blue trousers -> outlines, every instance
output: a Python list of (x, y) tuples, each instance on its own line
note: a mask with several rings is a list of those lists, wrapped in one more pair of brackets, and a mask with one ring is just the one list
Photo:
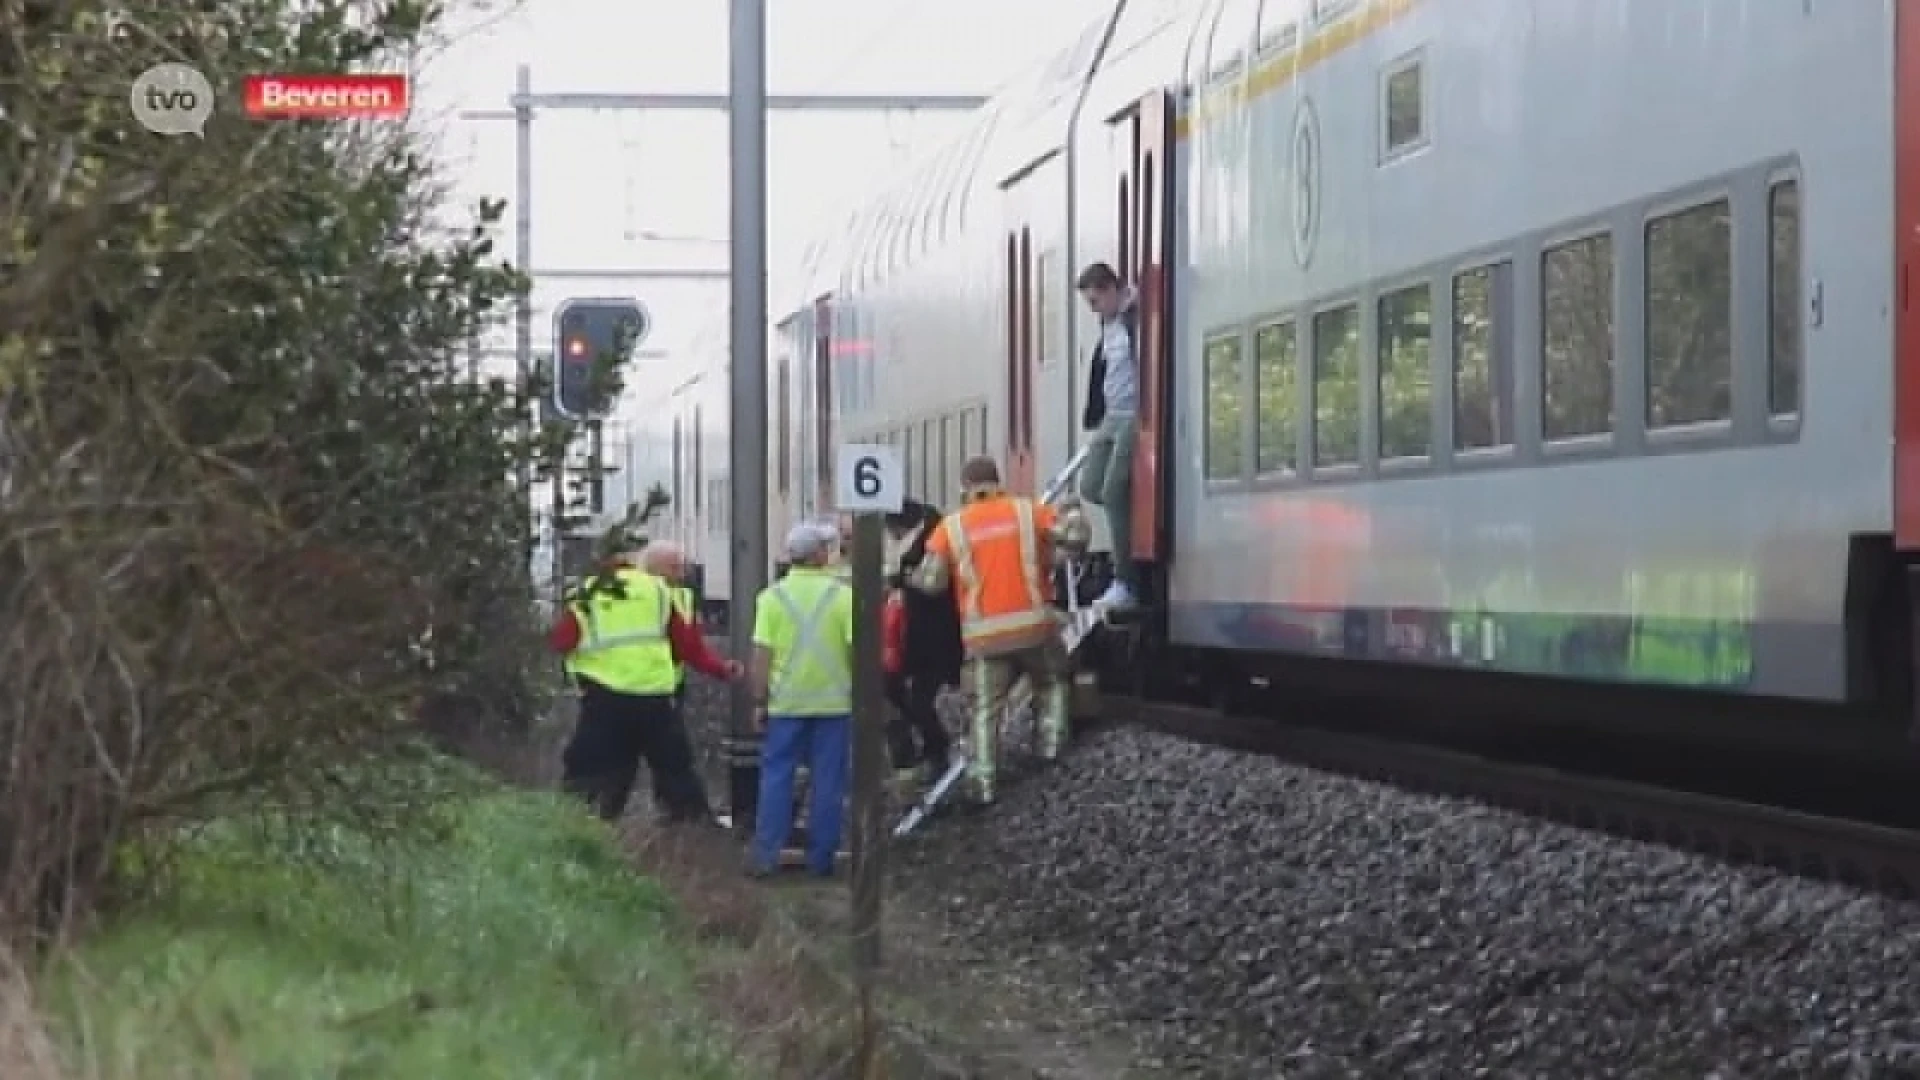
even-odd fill
[(843, 809), (849, 775), (851, 719), (849, 715), (810, 717), (770, 717), (763, 743), (759, 798), (752, 855), (756, 867), (772, 870), (792, 829), (795, 773), (803, 759), (810, 769), (811, 800), (809, 812), (807, 865), (816, 874), (832, 873), (843, 828)]

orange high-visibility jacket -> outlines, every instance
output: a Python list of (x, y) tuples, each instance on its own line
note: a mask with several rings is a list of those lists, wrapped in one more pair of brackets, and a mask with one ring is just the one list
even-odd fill
[(1058, 522), (1055, 509), (1032, 499), (995, 492), (943, 518), (926, 544), (926, 554), (951, 566), (952, 589), (960, 611), (963, 642), (970, 656), (992, 656), (1042, 644), (1058, 632), (1059, 626), (1051, 610), (1053, 545)]

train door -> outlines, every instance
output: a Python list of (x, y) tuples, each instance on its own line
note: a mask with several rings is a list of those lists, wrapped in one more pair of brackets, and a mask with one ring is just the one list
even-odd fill
[(1895, 263), (1897, 303), (1894, 367), (1895, 416), (1894, 521), (1897, 547), (1907, 551), (1920, 551), (1920, 0), (1905, 0), (1895, 5), (1896, 70), (1895, 75)]
[(784, 320), (778, 325), (774, 341), (771, 416), (769, 426), (769, 456), (772, 462), (768, 507), (769, 521), (780, 522), (796, 520), (805, 512), (802, 505), (805, 501), (794, 481), (796, 434), (796, 366), (805, 363), (811, 350), (809, 320), (804, 312)]
[(1172, 356), (1171, 229), (1172, 175), (1168, 150), (1172, 144), (1172, 105), (1166, 91), (1153, 91), (1113, 121), (1119, 170), (1121, 273), (1136, 288), (1141, 393), (1138, 437), (1133, 467), (1133, 555), (1143, 561), (1163, 561), (1170, 553), (1169, 519), (1171, 470), (1162, 468), (1163, 458), (1172, 444), (1171, 360)]
[(834, 309), (829, 295), (815, 300), (812, 324), (814, 336), (813, 363), (813, 473), (809, 479), (814, 485), (814, 514), (833, 504), (834, 390), (834, 338), (833, 327)]
[(1038, 493), (1037, 460), (1034, 438), (1034, 397), (1041, 328), (1038, 323), (1039, 258), (1042, 240), (1035, 225), (1045, 220), (1039, 215), (1044, 206), (1041, 168), (1052, 154), (1020, 170), (1002, 185), (1005, 199), (1004, 278), (1005, 379), (1003, 391), (1005, 426), (1005, 480), (1009, 491), (1030, 496)]

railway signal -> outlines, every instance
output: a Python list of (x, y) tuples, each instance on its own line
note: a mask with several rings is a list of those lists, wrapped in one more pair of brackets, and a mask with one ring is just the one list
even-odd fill
[(563, 303), (556, 314), (556, 364), (552, 398), (557, 413), (574, 422), (595, 417), (603, 413), (607, 404), (595, 390), (596, 372), (627, 359), (650, 330), (650, 316), (643, 304), (631, 299), (574, 299)]

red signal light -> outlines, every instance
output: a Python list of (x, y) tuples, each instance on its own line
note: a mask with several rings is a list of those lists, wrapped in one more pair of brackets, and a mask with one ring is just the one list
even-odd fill
[(570, 337), (565, 344), (566, 353), (569, 359), (581, 359), (587, 356), (587, 343), (583, 337)]

